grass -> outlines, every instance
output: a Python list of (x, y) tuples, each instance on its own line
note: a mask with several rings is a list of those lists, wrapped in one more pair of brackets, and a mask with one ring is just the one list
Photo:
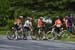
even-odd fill
[(0, 35), (6, 35), (6, 32), (9, 30), (7, 26), (5, 27), (0, 27)]
[(8, 31), (0, 31), (0, 35), (6, 35), (6, 32)]
[(72, 38), (64, 38), (60, 39), (60, 41), (64, 41), (65, 42), (66, 41), (71, 42), (75, 42), (75, 37), (70, 37)]

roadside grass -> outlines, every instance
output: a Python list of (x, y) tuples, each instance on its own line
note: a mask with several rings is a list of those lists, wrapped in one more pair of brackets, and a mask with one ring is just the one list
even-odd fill
[(0, 31), (0, 35), (6, 35), (7, 31)]
[(75, 42), (75, 37), (70, 37), (72, 38), (63, 38), (59, 40), (65, 42), (67, 41), (70, 42)]
[(9, 29), (7, 26), (5, 27), (0, 27), (0, 35), (6, 35), (6, 33)]

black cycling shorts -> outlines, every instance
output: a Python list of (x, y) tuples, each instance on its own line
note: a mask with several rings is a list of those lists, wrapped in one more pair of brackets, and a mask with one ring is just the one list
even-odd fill
[(62, 27), (56, 27), (55, 25), (55, 30), (58, 34), (60, 32), (61, 28)]
[(27, 29), (25, 30), (30, 31), (29, 27), (24, 27), (24, 29)]
[(13, 27), (17, 30), (18, 30), (22, 29), (18, 27), (20, 26), (16, 24), (15, 23)]

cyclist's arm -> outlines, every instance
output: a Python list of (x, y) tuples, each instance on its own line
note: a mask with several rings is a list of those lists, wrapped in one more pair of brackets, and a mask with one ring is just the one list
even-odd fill
[(32, 24), (31, 25), (30, 23), (29, 28), (32, 32)]
[(54, 24), (52, 27), (56, 26), (56, 20)]

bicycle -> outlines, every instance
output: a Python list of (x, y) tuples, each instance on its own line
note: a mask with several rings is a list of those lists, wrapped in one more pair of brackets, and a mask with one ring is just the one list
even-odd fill
[(23, 32), (23, 39), (26, 40), (29, 38), (29, 39), (33, 39), (32, 35), (33, 37), (33, 31), (29, 30), (28, 31), (25, 27), (23, 30), (24, 34)]
[(43, 40), (44, 34), (45, 34), (44, 30), (41, 29), (40, 28), (37, 32), (36, 36), (35, 36), (37, 40)]
[(12, 40), (16, 37), (15, 34), (15, 30), (11, 30), (6, 33), (7, 35), (7, 39)]
[(47, 36), (49, 36), (47, 38), (52, 40), (65, 38), (69, 38), (69, 36), (70, 32), (66, 30), (63, 29), (62, 28), (58, 34), (55, 30), (55, 28), (52, 28), (52, 30), (47, 32)]
[(12, 29), (6, 33), (7, 35), (7, 39), (12, 40), (13, 40), (16, 39), (14, 40), (21, 39), (23, 38), (23, 30), (22, 29), (20, 30)]
[(69, 39), (70, 35), (70, 32), (67, 30), (62, 30), (60, 33), (60, 35), (61, 39), (66, 38), (64, 39)]

